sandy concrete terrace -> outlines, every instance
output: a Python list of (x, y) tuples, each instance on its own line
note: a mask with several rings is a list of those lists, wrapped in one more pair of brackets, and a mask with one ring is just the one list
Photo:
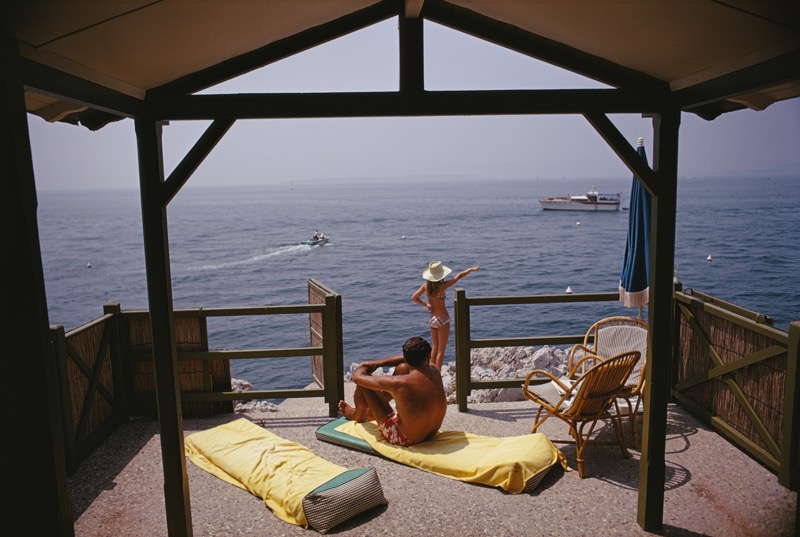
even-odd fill
[[(533, 494), (509, 495), (501, 490), (454, 481), (367, 454), (318, 441), (314, 433), (318, 427), (328, 422), (327, 406), (320, 398), (286, 400), (275, 413), (243, 416), (252, 419), (265, 418), (269, 431), (307, 446), (319, 456), (347, 468), (375, 467), (390, 505), (367, 512), (331, 530), (332, 535), (363, 536), (389, 535), (393, 536), (648, 535), (636, 523), (638, 473), (640, 452), (635, 448), (630, 459), (622, 459), (618, 445), (590, 444), (586, 450), (587, 479), (554, 467)], [(667, 479), (662, 536), (794, 536), (797, 495), (778, 484), (778, 478), (678, 407), (670, 405), (667, 441)], [(167, 535), (158, 421), (135, 419), (122, 426), (86, 460), (68, 482), (77, 536), (106, 537), (112, 535), (154, 537)], [(309, 536), (317, 532), (285, 523), (274, 516), (258, 498), (203, 471), (187, 460), (194, 536)], [(530, 402), (471, 404), (467, 413), (461, 413), (451, 404), (442, 429), (461, 430), (489, 436), (512, 436), (530, 433), (534, 408)], [(540, 429), (560, 448), (575, 469), (575, 445), (558, 442), (568, 439), (566, 424), (550, 419)], [(242, 413), (184, 420), (186, 435), (240, 418)], [(601, 441), (614, 441), (613, 429), (606, 423), (595, 438)]]

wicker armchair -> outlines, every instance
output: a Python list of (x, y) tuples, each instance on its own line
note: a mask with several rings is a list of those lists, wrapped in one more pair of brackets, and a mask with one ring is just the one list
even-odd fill
[[(626, 384), (619, 397), (625, 400), (626, 406), (619, 411), (628, 416), (633, 447), (638, 444), (636, 425), (638, 412), (643, 398), (646, 365), (648, 324), (643, 320), (629, 317), (609, 317), (596, 322), (586, 333), (583, 344), (576, 345), (570, 350), (568, 366), (571, 372), (574, 366), (583, 356), (590, 354), (606, 359), (630, 350), (636, 350), (640, 352), (641, 358), (632, 372)], [(585, 372), (585, 366), (580, 372)]]
[[(605, 360), (593, 355), (587, 355), (576, 363), (567, 378), (558, 379), (545, 370), (534, 370), (527, 376), (523, 386), (523, 396), (539, 405), (532, 430), (533, 434), (551, 415), (563, 421), (569, 425), (569, 433), (576, 443), (576, 454), (579, 476), (585, 478), (584, 459), (583, 453), (598, 420), (607, 419), (612, 423), (623, 457), (630, 457), (625, 442), (617, 400), (630, 374), (640, 358), (640, 351), (630, 351)], [(530, 382), (540, 376), (547, 377), (550, 381), (543, 384)], [(580, 376), (577, 372), (586, 365), (592, 366)], [(613, 404), (617, 411), (613, 414), (608, 411)], [(588, 431), (584, 433), (584, 427), (589, 424)]]

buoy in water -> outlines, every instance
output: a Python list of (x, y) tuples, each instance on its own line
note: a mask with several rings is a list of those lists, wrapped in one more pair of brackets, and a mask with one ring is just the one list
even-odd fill
[(572, 294), (573, 290), (572, 292), (571, 286), (568, 286), (565, 291), (566, 294)]
[(708, 255), (707, 259), (706, 259), (708, 263), (712, 262), (712, 256), (710, 255)]
[(90, 262), (87, 263), (87, 268), (91, 268), (92, 266)]
[(405, 240), (406, 238), (405, 234), (404, 236), (403, 234), (401, 237), (402, 240)]
[(577, 223), (576, 221), (576, 226), (580, 226), (581, 224), (581, 223), (579, 220)]

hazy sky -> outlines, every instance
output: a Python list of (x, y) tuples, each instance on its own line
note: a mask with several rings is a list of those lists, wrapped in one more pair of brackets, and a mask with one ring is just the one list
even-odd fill
[[(249, 120), (236, 123), (190, 180), (191, 185), (296, 183), (334, 179), (445, 175), (485, 178), (627, 178), (631, 174), (592, 127), (581, 116), (502, 116), (498, 117), (336, 119), (313, 120)], [(757, 112), (746, 110), (727, 114), (711, 122), (683, 113), (680, 135), (679, 176), (749, 175), (800, 175), (800, 98)], [(218, 86), (209, 93), (257, 92), (394, 91), (398, 84), (397, 20), (392, 19)], [(132, 120), (122, 120), (93, 133), (82, 127), (47, 123), (36, 116), (28, 116), (38, 190), (72, 188), (138, 188), (136, 145)], [(430, 90), (455, 89), (535, 89), (604, 87), (598, 83), (448, 29), (425, 22), (426, 88)], [(167, 175), (205, 129), (209, 122), (172, 123), (164, 128), (164, 150)], [(632, 145), (639, 136), (644, 137), (649, 158), (652, 154), (652, 122), (635, 114), (610, 117)]]

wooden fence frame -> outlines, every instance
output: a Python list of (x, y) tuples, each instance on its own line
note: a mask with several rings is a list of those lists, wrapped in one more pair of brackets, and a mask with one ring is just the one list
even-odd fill
[[(344, 381), (341, 296), (315, 280), (308, 280), (309, 304), (277, 306), (183, 309), (174, 310), (176, 324), (187, 318), (196, 318), (199, 323), (190, 340), (175, 346), (194, 346), (203, 350), (177, 352), (179, 367), (189, 362), (201, 362), (202, 388), (188, 392), (182, 383), (180, 400), (184, 409), (194, 407), (210, 409), (204, 413), (232, 411), (232, 401), (318, 397), (323, 397), (329, 408), (329, 415), (334, 418), (338, 413), (338, 402), (344, 398)], [(104, 315), (66, 333), (63, 326), (51, 326), (51, 339), (58, 368), (60, 394), (65, 436), (65, 451), (68, 473), (74, 472), (85, 457), (134, 412), (141, 412), (141, 400), (148, 399), (155, 406), (155, 393), (137, 393), (134, 389), (134, 366), (138, 363), (152, 363), (153, 357), (147, 333), (138, 343), (139, 348), (131, 349), (130, 326), (133, 322), (149, 321), (149, 310), (122, 310), (118, 302), (104, 305)], [(271, 315), (296, 314), (309, 315), (310, 345), (306, 347), (244, 350), (209, 350), (205, 319), (212, 317)], [(312, 358), (312, 378), (321, 388), (261, 390), (245, 392), (231, 392), (229, 360), (299, 357)], [(219, 374), (219, 363), (224, 370)], [(150, 330), (147, 322), (144, 331)]]
[(468, 298), (463, 288), (457, 288), (455, 294), (455, 306), (456, 399), (459, 411), (464, 412), (468, 411), (467, 400), (471, 390), (515, 387), (520, 388), (525, 379), (509, 379), (489, 381), (474, 381), (471, 377), (471, 350), (481, 348), (573, 344), (583, 342), (586, 334), (531, 337), (471, 339), (470, 330), (470, 307), (533, 304), (573, 303), (619, 301), (619, 293), (568, 294), (548, 295), (482, 297)]

